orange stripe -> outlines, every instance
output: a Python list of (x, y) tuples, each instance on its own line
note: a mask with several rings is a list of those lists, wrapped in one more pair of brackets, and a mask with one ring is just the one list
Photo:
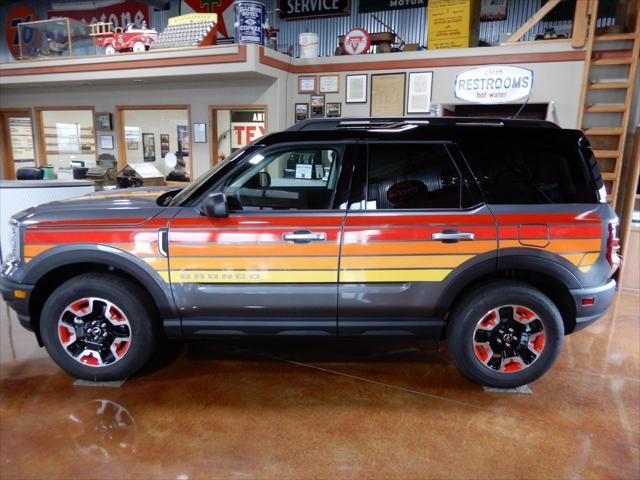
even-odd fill
[[(554, 252), (581, 252), (599, 250), (601, 245), (601, 239), (562, 239), (560, 240), (551, 240), (548, 246), (542, 249), (542, 250)], [(523, 248), (524, 246), (516, 240), (499, 240), (499, 248)], [(525, 239), (521, 241), (528, 242), (533, 242), (534, 240)], [(535, 247), (527, 247), (530, 248), (537, 248)]]
[(343, 244), (342, 255), (374, 255), (397, 254), (428, 254), (433, 253), (445, 254), (449, 253), (460, 254), (481, 253), (497, 249), (496, 248), (497, 241), (478, 241), (453, 243), (450, 244), (433, 241), (435, 242), (374, 242), (363, 244)]
[(473, 257), (473, 255), (433, 255), (421, 256), (418, 255), (414, 256), (385, 256), (371, 257), (367, 256), (353, 257), (343, 256), (340, 263), (341, 269), (402, 269), (407, 268), (412, 269), (429, 268), (456, 267), (465, 261)]
[(186, 270), (205, 270), (209, 269), (218, 270), (321, 270), (336, 270), (338, 267), (338, 256), (331, 257), (218, 257), (211, 257), (171, 258), (171, 271)]
[[(128, 243), (99, 244), (109, 246), (121, 250), (126, 251), (140, 257), (159, 256), (155, 243), (151, 244), (147, 243), (140, 243), (136, 244)], [(37, 244), (33, 245), (24, 245), (24, 253), (25, 257), (34, 257), (59, 245), (57, 244)], [(73, 245), (71, 242), (64, 245)]]
[(170, 257), (179, 256), (198, 256), (202, 257), (211, 256), (227, 256), (232, 257), (252, 255), (253, 256), (306, 256), (310, 255), (329, 256), (338, 256), (339, 252), (339, 247), (337, 243), (283, 244), (179, 244), (171, 244), (169, 248)]

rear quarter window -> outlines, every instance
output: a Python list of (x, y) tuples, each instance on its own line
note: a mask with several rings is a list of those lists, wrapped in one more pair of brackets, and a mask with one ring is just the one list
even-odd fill
[(586, 167), (579, 149), (578, 138), (571, 133), (563, 135), (562, 131), (546, 132), (537, 130), (525, 135), (503, 131), (500, 139), (474, 138), (462, 142), (461, 148), (479, 182), (488, 203), (500, 204), (597, 203), (596, 190), (590, 174)]

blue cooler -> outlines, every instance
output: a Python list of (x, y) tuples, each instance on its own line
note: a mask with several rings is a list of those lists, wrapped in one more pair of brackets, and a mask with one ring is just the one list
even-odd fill
[(236, 43), (247, 44), (257, 44), (264, 45), (264, 35), (263, 26), (266, 16), (266, 10), (264, 4), (259, 1), (244, 0), (240, 0), (235, 2), (234, 6), (236, 19), (235, 24), (235, 39)]

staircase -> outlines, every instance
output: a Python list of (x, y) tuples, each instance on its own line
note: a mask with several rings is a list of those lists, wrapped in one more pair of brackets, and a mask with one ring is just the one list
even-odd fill
[(621, 180), (622, 162), (633, 94), (634, 80), (637, 73), (638, 57), (640, 50), (640, 17), (637, 0), (630, 0), (636, 10), (634, 32), (624, 33), (596, 34), (596, 25), (598, 0), (591, 0), (589, 13), (590, 19), (586, 50), (585, 66), (578, 120), (578, 127), (582, 129), (589, 139), (600, 165), (603, 179), (607, 188), (609, 202), (615, 207)]

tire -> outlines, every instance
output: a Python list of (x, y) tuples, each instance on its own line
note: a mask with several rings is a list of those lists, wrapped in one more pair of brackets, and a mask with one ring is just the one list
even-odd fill
[(540, 291), (525, 283), (517, 281), (496, 281), (469, 292), (453, 307), (447, 328), (447, 345), (455, 364), (466, 377), (477, 383), (491, 387), (510, 388), (524, 385), (541, 377), (555, 362), (562, 348), (564, 333), (564, 326), (561, 314), (553, 302)]
[(146, 47), (144, 43), (140, 42), (135, 42), (132, 47), (132, 51), (135, 52), (144, 52), (146, 51)]
[(40, 330), (43, 343), (52, 359), (65, 371), (76, 378), (94, 381), (123, 380), (135, 373), (150, 359), (159, 338), (158, 323), (150, 307), (152, 301), (148, 294), (137, 284), (113, 274), (89, 273), (74, 277), (57, 288), (45, 302), (41, 315)]
[(116, 50), (114, 46), (113, 48), (113, 45), (107, 45), (105, 48), (105, 54), (108, 55), (112, 55), (116, 54)]

